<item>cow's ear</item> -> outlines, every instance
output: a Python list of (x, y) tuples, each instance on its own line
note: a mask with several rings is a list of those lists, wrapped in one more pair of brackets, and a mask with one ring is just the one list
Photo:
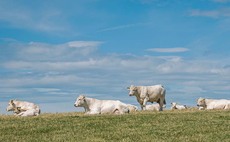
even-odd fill
[(13, 100), (10, 100), (10, 103), (13, 104)]
[(127, 87), (127, 90), (130, 90), (130, 87)]
[(206, 99), (204, 98), (200, 98), (201, 101), (204, 101)]

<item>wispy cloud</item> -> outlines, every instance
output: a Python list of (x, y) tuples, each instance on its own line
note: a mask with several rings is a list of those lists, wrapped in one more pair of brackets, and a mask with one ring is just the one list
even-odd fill
[(221, 3), (225, 3), (230, 2), (230, 0), (213, 0), (214, 2)]
[(155, 52), (168, 53), (173, 53), (182, 52), (186, 52), (190, 50), (187, 48), (179, 47), (175, 47), (177, 48), (155, 48), (147, 49), (147, 51)]
[(139, 23), (129, 24), (117, 26), (107, 28), (99, 30), (98, 32), (103, 32), (117, 30), (123, 29), (136, 27), (148, 25), (152, 23), (153, 22), (148, 22), (144, 23)]
[(70, 32), (70, 26), (66, 21), (65, 17), (62, 12), (56, 9), (52, 8), (48, 8), (37, 6), (39, 7), (35, 7), (39, 9), (37, 13), (37, 9), (35, 10), (30, 7), (31, 6), (20, 4), (22, 3), (16, 2), (13, 5), (11, 2), (5, 1), (1, 1), (0, 4), (0, 21), (7, 23), (7, 26), (12, 27), (19, 29), (25, 29), (38, 32), (51, 33), (56, 33), (56, 34), (64, 32)]
[(208, 17), (215, 18), (226, 17), (230, 17), (230, 8), (220, 8), (222, 9), (212, 10), (202, 10), (196, 9), (192, 10), (188, 13), (190, 13), (190, 16), (199, 16)]

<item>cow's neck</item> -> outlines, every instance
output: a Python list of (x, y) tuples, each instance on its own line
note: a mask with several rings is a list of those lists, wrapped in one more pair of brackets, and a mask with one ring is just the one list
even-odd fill
[(212, 101), (214, 100), (211, 99), (205, 99), (205, 108), (207, 105), (208, 104)]
[(19, 108), (20, 102), (19, 101), (14, 100), (13, 102), (17, 108), (18, 106)]
[(95, 99), (91, 98), (85, 98), (86, 104), (85, 103), (84, 107), (86, 111), (90, 111), (92, 109), (91, 106), (92, 103), (95, 102)]
[(137, 86), (137, 90), (134, 94), (136, 97), (138, 102), (141, 103), (141, 97), (140, 99), (141, 90), (141, 86)]

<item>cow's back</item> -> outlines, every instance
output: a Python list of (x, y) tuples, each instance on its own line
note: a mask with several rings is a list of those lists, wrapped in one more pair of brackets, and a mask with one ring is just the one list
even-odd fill
[(209, 99), (211, 100), (205, 99), (209, 101), (206, 105), (207, 105), (207, 109), (230, 109), (228, 107), (230, 104), (230, 100), (223, 99), (217, 100), (213, 100)]
[(27, 110), (34, 109), (40, 112), (39, 106), (35, 105), (34, 103), (23, 101), (17, 101), (16, 103), (17, 107), (21, 107), (21, 109)]
[(158, 99), (163, 97), (164, 99), (165, 94), (165, 90), (162, 85), (155, 85), (153, 86), (146, 86), (147, 90), (147, 94), (150, 99), (150, 100), (157, 101)]

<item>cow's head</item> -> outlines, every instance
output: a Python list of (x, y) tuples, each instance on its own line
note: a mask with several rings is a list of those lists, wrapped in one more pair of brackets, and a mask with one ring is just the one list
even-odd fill
[(6, 110), (9, 111), (14, 111), (16, 107), (15, 102), (14, 104), (14, 100), (10, 100), (9, 102)]
[(204, 107), (202, 108), (206, 107), (205, 99), (203, 98), (199, 98), (197, 101), (197, 106), (200, 107)]
[(129, 96), (134, 96), (137, 92), (137, 87), (133, 85), (132, 85), (129, 87), (126, 88), (129, 90)]
[(176, 107), (177, 103), (176, 102), (172, 102), (171, 105), (172, 110), (173, 109), (178, 109)]
[(76, 101), (74, 105), (76, 107), (80, 107), (84, 106), (86, 102), (85, 97), (84, 95), (80, 95), (76, 100)]
[(21, 107), (15, 107), (14, 112), (14, 113), (18, 114), (22, 111)]

